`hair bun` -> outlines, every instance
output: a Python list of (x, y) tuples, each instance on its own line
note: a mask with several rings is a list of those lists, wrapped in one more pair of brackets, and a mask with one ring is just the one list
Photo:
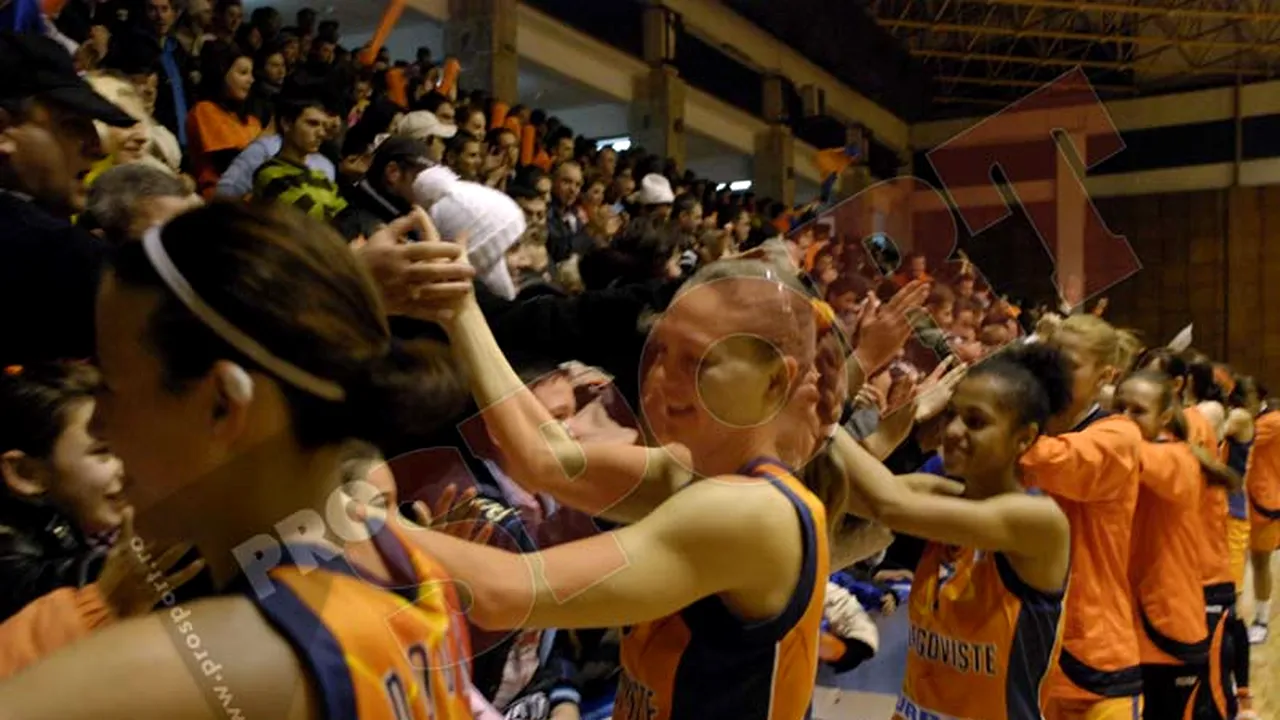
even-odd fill
[(468, 383), (453, 361), (448, 346), (436, 340), (403, 341), (393, 338), (386, 354), (371, 363), (356, 381), (348, 384), (348, 409), (352, 425), (350, 436), (373, 443), (389, 457), (417, 447), (420, 442), (448, 424), (457, 422), (470, 398)]
[(1071, 366), (1065, 355), (1057, 349), (1043, 343), (1024, 343), (1013, 346), (1002, 354), (1003, 359), (1024, 368), (1037, 379), (1045, 391), (1049, 406), (1049, 415), (1056, 415), (1067, 408), (1072, 402), (1073, 387)]

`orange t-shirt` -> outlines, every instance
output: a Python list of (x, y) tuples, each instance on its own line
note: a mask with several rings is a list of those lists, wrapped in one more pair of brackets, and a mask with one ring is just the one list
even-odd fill
[(1129, 583), (1132, 525), (1139, 495), (1141, 432), (1131, 420), (1095, 411), (1077, 431), (1057, 436), (1042, 436), (1021, 460), (1025, 482), (1055, 498), (1070, 521), (1072, 562), (1063, 625), (1063, 646), (1057, 667), (1051, 670), (1044, 695), (1050, 699), (1094, 700), (1100, 697), (1125, 697), (1141, 694), (1141, 680), (1135, 609)]
[(1201, 585), (1199, 564), (1203, 532), (1199, 509), (1203, 485), (1199, 463), (1186, 444), (1178, 442), (1144, 443), (1141, 447), (1141, 487), (1134, 523), (1130, 578), (1137, 603), (1141, 658), (1143, 663), (1173, 665), (1203, 661), (1207, 632), (1204, 595)]
[[(1231, 552), (1228, 540), (1229, 494), (1227, 487), (1207, 482), (1207, 476), (1202, 472), (1200, 476), (1204, 487), (1200, 501), (1200, 516), (1204, 528), (1200, 559), (1203, 586), (1211, 586), (1234, 582), (1231, 569)], [(1220, 454), (1217, 432), (1205, 415), (1197, 407), (1188, 407), (1184, 413), (1188, 429), (1188, 442), (1205, 450), (1215, 456)]]
[(207, 199), (211, 198), (222, 173), (234, 157), (262, 133), (262, 128), (258, 118), (251, 116), (244, 120), (238, 115), (211, 101), (203, 101), (196, 104), (187, 116), (188, 153), (199, 191)]
[(1280, 412), (1268, 411), (1259, 415), (1255, 420), (1255, 437), (1246, 472), (1246, 489), (1249, 500), (1254, 509), (1264, 515), (1280, 514)]

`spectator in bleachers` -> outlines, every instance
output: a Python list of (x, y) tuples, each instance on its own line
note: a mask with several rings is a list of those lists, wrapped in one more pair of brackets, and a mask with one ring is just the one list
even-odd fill
[[(239, 153), (219, 179), (214, 193), (219, 197), (242, 198), (247, 196), (254, 191), (254, 175), (267, 161), (282, 151), (283, 139), (278, 128), (272, 124), (271, 130), (260, 135)], [(310, 152), (305, 159), (306, 167), (332, 181), (337, 182), (337, 173), (334, 163), (319, 152)], [(283, 92), (298, 96), (317, 97), (322, 89), (308, 86), (293, 86)], [(326, 119), (331, 110), (326, 108)]]
[(252, 112), (264, 128), (269, 126), (275, 98), (282, 90), (288, 74), (288, 68), (285, 58), (282, 45), (275, 41), (263, 45), (257, 53), (254, 63), (255, 80), (249, 99)]
[(184, 149), (188, 146), (186, 121), (188, 113), (193, 105), (191, 79), (194, 70), (192, 56), (179, 41), (175, 32), (176, 11), (171, 0), (147, 0), (146, 14), (147, 22), (145, 29), (134, 30), (114, 45), (113, 52), (140, 52), (142, 48), (136, 50), (127, 46), (136, 43), (148, 49), (154, 47), (158, 73), (157, 94), (153, 117), (175, 135)]
[(406, 137), (391, 137), (384, 141), (375, 152), (366, 177), (350, 189), (345, 198), (349, 206), (338, 219), (339, 230), (350, 240), (370, 236), (381, 227), (408, 213), (414, 203), (413, 182), (422, 171), (435, 164), (428, 156), (428, 147), (424, 142)]
[(326, 134), (330, 115), (322, 101), (315, 97), (284, 95), (277, 100), (275, 116), (281, 145), (280, 150), (257, 170), (253, 179), (253, 196), (256, 201), (285, 203), (315, 218), (330, 222), (347, 207), (333, 178), (308, 166), (307, 159), (318, 152)]
[(926, 257), (920, 253), (910, 253), (904, 258), (902, 269), (894, 277), (895, 283), (900, 287), (914, 280), (921, 280), (932, 283), (933, 279), (928, 270)]
[(456, 118), (456, 110), (454, 105), (448, 97), (436, 90), (432, 89), (420, 98), (413, 110), (424, 111), (434, 114), (443, 124), (454, 125)]
[(575, 254), (580, 255), (592, 246), (592, 241), (585, 233), (585, 224), (576, 212), (576, 207), (583, 185), (584, 180), (581, 165), (571, 160), (559, 165), (555, 171), (552, 186), (552, 198), (548, 211), (548, 252), (553, 262), (560, 263)]
[(11, 140), (0, 148), (0, 298), (0, 322), (10, 340), (4, 343), (0, 365), (24, 364), (63, 358), (83, 358), (92, 355), (94, 283), (104, 244), (70, 222), (71, 215), (83, 211), (88, 191), (82, 181), (102, 153), (93, 119), (118, 127), (130, 127), (137, 121), (101, 97), (78, 78), (70, 57), (58, 43), (43, 37), (5, 34), (0, 35), (0, 67), (25, 69), (20, 73), (0, 73), (0, 130)]
[(155, 48), (148, 43), (123, 43), (112, 49), (104, 64), (108, 71), (123, 74), (130, 82), (141, 105), (149, 137), (151, 154), (172, 171), (179, 172), (183, 161), (182, 148), (178, 139), (169, 128), (159, 122), (155, 115), (159, 89), (159, 56)]
[(488, 125), (487, 116), (482, 106), (476, 106), (464, 106), (457, 114), (458, 124), (461, 131), (479, 141), (484, 141)]
[(173, 174), (144, 163), (132, 163), (112, 168), (101, 174), (90, 188), (86, 210), (76, 219), (79, 226), (90, 231), (114, 245), (133, 240), (139, 240), (148, 228), (161, 224), (200, 203), (187, 184)]
[(405, 114), (393, 130), (394, 134), (424, 142), (426, 149), (425, 157), (437, 164), (443, 163), (448, 142), (458, 134), (457, 126), (445, 121), (430, 111), (419, 110)]
[(212, 0), (187, 0), (185, 9), (177, 20), (173, 36), (188, 56), (193, 58), (199, 56), (205, 42), (212, 37), (213, 17), (213, 7)]
[(460, 179), (471, 182), (477, 182), (482, 180), (480, 176), (482, 159), (481, 148), (481, 142), (468, 133), (460, 132), (451, 139), (447, 146), (444, 157), (445, 164), (458, 175)]
[(664, 223), (670, 217), (675, 197), (668, 179), (660, 174), (651, 173), (644, 176), (641, 182), (639, 190), (635, 197), (634, 203), (639, 209), (638, 218), (652, 218)]
[(188, 156), (200, 193), (206, 197), (212, 197), (220, 177), (233, 161), (263, 131), (259, 119), (249, 114), (247, 103), (254, 80), (252, 57), (233, 44), (206, 48), (202, 58), (205, 99), (195, 105), (187, 117)]
[(217, 0), (214, 6), (212, 29), (213, 39), (224, 45), (233, 43), (243, 20), (243, 7), (242, 0)]

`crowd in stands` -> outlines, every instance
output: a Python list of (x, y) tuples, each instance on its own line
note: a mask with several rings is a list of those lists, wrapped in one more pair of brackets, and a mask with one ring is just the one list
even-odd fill
[[(0, 513), (0, 677), (14, 673), (66, 641), (156, 605), (120, 545), (129, 541), (123, 470), (89, 425), (98, 373), (82, 359), (93, 356), (93, 284), (102, 254), (139, 241), (159, 225), (202, 203), (237, 202), (288, 206), (330, 226), (347, 241), (379, 288), (397, 338), (439, 340), (441, 331), (415, 314), (404, 275), (421, 256), (404, 221), (422, 207), (447, 238), (465, 237), (481, 305), (503, 351), (547, 410), (579, 439), (638, 444), (643, 433), (630, 408), (640, 408), (641, 326), (648, 313), (669, 303), (684, 279), (717, 260), (750, 252), (787, 252), (839, 329), (843, 348), (873, 371), (845, 407), (839, 424), (890, 468), (913, 472), (939, 448), (935, 431), (951, 369), (977, 363), (1021, 338), (1050, 335), (1062, 319), (1042, 309), (1024, 312), (994, 291), (970, 263), (960, 263), (944, 277), (921, 256), (843, 236), (814, 203), (798, 209), (715, 184), (639, 147), (621, 152), (581, 136), (542, 109), (512, 106), (458, 84), (460, 65), (423, 47), (412, 60), (344, 45), (339, 24), (302, 9), (291, 24), (270, 6), (246, 14), (240, 0), (105, 0), (68, 0), (41, 24), (46, 41), (7, 33), (0, 43), (0, 67), (33, 67), (31, 76), (0, 80), (0, 111), (5, 127), (62, 128), (25, 136), (0, 182), (0, 317), (14, 344), (0, 353), (0, 454), (6, 487)], [(391, 417), (383, 443), (352, 453), (351, 479), (370, 479), (385, 456), (393, 473), (383, 503), (440, 499), (451, 509), (457, 482), (467, 486), (468, 511), (500, 529), (495, 543), (528, 552), (595, 533), (593, 518), (519, 485), (504, 470), (502, 454), (464, 399), (449, 424)], [(606, 716), (617, 682), (619, 630), (487, 633), (472, 629), (475, 716), (554, 720)], [(821, 656), (837, 672), (849, 671), (876, 652), (873, 614), (898, 611), (917, 559), (902, 541), (883, 554), (889, 535), (870, 522), (850, 565), (828, 582)], [(182, 594), (209, 591), (200, 563), (179, 547), (161, 561)], [(27, 100), (66, 90), (72, 66), (109, 106), (76, 95), (62, 118)], [(52, 622), (31, 607), (49, 596), (84, 622), (78, 629)], [(42, 147), (78, 144), (69, 167), (39, 170)], [(69, 175), (76, 191), (64, 197), (49, 178)], [(893, 326), (899, 316), (910, 319), (910, 333)]]

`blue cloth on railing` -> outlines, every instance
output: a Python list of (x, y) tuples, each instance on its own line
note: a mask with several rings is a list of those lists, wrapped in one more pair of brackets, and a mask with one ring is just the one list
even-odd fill
[(0, 29), (20, 33), (45, 34), (46, 29), (40, 0), (14, 0), (0, 7)]

